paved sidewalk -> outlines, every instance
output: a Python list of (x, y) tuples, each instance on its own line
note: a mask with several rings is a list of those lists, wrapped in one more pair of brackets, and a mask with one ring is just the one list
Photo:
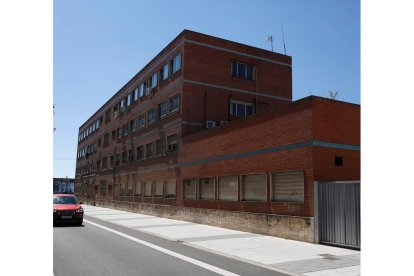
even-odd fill
[(324, 276), (330, 275), (347, 276), (353, 276), (360, 275), (360, 251), (296, 241), (239, 231), (170, 219), (93, 206), (83, 205), (86, 215), (154, 235), (212, 252), (241, 260), (293, 275)]

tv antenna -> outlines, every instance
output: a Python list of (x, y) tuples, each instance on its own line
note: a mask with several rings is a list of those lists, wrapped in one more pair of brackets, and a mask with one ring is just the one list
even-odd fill
[(271, 50), (273, 53), (273, 44), (274, 36), (272, 35), (268, 35), (268, 36), (267, 40), (271, 42)]

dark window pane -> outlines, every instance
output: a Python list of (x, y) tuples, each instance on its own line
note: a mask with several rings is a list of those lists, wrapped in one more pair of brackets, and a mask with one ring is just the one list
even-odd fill
[(232, 64), (232, 75), (233, 77), (237, 77), (237, 64), (238, 63), (234, 62)]
[(245, 105), (241, 104), (237, 104), (237, 115), (241, 116), (245, 116)]
[(237, 76), (241, 78), (245, 78), (245, 64), (239, 63), (238, 64), (238, 71)]
[(254, 114), (253, 113), (253, 107), (250, 105), (246, 105), (246, 116)]

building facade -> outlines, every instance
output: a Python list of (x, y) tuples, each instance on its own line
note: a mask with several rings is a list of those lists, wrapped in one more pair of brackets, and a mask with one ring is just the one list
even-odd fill
[(226, 227), (314, 242), (314, 181), (356, 180), (360, 178), (359, 128), (360, 118), (358, 105), (314, 97), (292, 101), (292, 74), (291, 57), (191, 31), (184, 30), (79, 128), (75, 191), (78, 196), (95, 199), (99, 204)]

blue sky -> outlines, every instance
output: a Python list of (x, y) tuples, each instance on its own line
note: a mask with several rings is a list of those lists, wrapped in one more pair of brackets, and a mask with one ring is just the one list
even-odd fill
[(360, 103), (360, 2), (351, 0), (311, 0), (269, 1), (265, 0), (247, 1), (223, 0), (195, 1), (125, 0), (121, 1), (99, 0), (75, 0), (69, 1), (55, 0), (54, 5), (54, 22), (53, 27), (54, 55), (53, 82), (54, 89), (53, 100), (55, 107), (54, 125), (57, 129), (54, 133), (54, 164), (53, 173), (54, 177), (74, 177), (75, 171), (78, 129), (85, 121), (173, 39), (184, 29), (188, 29), (199, 32), (270, 50), (270, 43), (266, 40), (269, 34), (275, 35), (274, 51), (283, 53), (283, 43), (281, 21), (283, 20), (287, 55), (292, 56), (293, 68), (293, 96), (294, 100), (311, 95), (328, 96), (330, 90), (339, 92), (338, 100)]

